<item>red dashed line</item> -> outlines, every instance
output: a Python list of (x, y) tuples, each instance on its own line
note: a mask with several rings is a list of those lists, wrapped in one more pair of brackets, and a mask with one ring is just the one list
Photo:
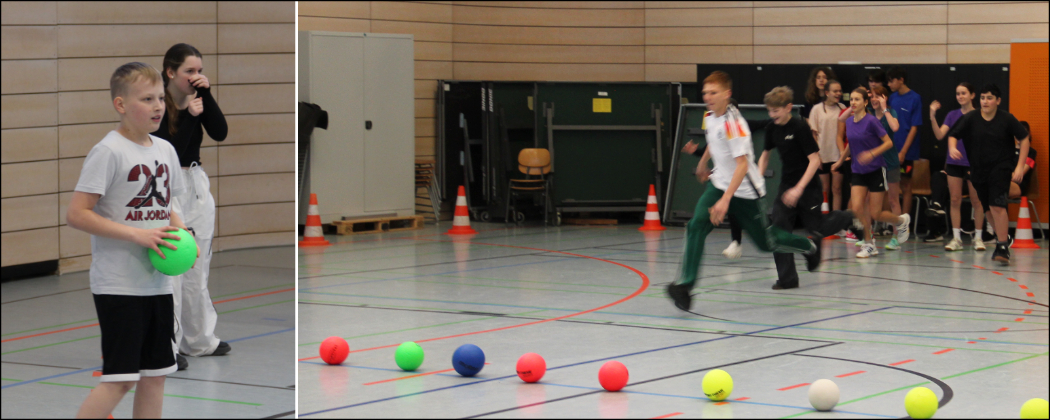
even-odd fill
[(994, 333), (1000, 333), (1009, 329), (1008, 327), (1003, 327), (999, 329)]
[(835, 376), (838, 378), (842, 378), (846, 377), (863, 373), (866, 373), (866, 371), (855, 371), (857, 372), (853, 372)]
[(1008, 278), (1009, 281), (1014, 282), (1019, 282), (1016, 279), (1012, 278)]
[(906, 360), (889, 364), (889, 366), (896, 366), (908, 363), (914, 362), (916, 360), (911, 359), (907, 359), (909, 360)]
[(1032, 312), (1032, 310), (1026, 310), (1025, 309), (1024, 314), (1028, 315), (1026, 314), (1031, 314)]
[(1015, 319), (1015, 322), (1020, 322), (1024, 321), (1025, 318), (1019, 318)]
[(1025, 294), (1029, 297), (1034, 297), (1034, 293), (1030, 292), (1028, 292)]
[(1004, 274), (1001, 273), (996, 271), (992, 271), (993, 274), (1000, 275), (1000, 276)]
[(984, 338), (982, 337), (977, 340), (987, 340), (987, 338)]
[(778, 389), (778, 391), (784, 391), (793, 389), (810, 385), (810, 383), (800, 383), (802, 384), (798, 384)]
[(714, 405), (719, 406), (729, 404), (729, 402), (723, 401), (724, 402), (719, 402), (714, 404)]
[(967, 344), (974, 344), (977, 342), (973, 341), (968, 341)]
[(955, 262), (956, 263), (965, 263), (962, 261), (952, 259), (951, 261)]
[(671, 417), (683, 414), (684, 413), (678, 412), (674, 413), (673, 413), (655, 417), (651, 418), (653, 419), (662, 419)]
[(1028, 290), (1028, 287), (1025, 285), (1019, 285), (1020, 288), (1026, 290)]
[(950, 348), (935, 352), (932, 354), (938, 355), (953, 351), (955, 349)]
[(984, 270), (985, 268), (980, 266), (974, 265), (972, 265), (973, 267)]
[(743, 397), (735, 399), (737, 401), (744, 401), (750, 399), (749, 397)]

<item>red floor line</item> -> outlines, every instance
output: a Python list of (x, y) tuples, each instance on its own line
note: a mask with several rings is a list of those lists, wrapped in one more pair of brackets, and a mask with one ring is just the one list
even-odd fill
[(453, 369), (446, 369), (437, 371), (418, 374), (401, 377), (384, 380), (362, 384), (366, 386), (370, 385), (390, 382), (400, 380), (418, 377), (447, 372), (455, 370)]
[[(515, 325), (442, 337), (437, 337), (414, 341), (417, 343), (421, 343), (499, 331), (556, 321), (594, 312), (620, 304), (636, 297), (645, 291), (649, 286), (649, 278), (639, 270), (624, 264), (595, 257), (560, 251), (500, 244), (481, 243), (465, 241), (463, 242), (475, 245), (497, 246), (562, 254), (595, 260), (612, 264), (623, 267), (640, 276), (642, 283), (639, 288), (630, 295), (608, 304), (583, 311), (548, 319), (541, 320)], [(350, 354), (395, 347), (402, 343), (388, 345), (350, 351)], [(319, 358), (319, 356), (299, 358), (298, 361), (304, 361)]]
[(980, 266), (974, 265), (972, 265), (973, 267), (984, 270), (985, 268)]
[(993, 274), (1000, 275), (1000, 276), (1004, 274), (1001, 273), (996, 271), (992, 271)]
[(1013, 282), (1017, 282), (1017, 280), (1013, 278), (1008, 278), (1009, 281)]
[(1034, 297), (1034, 293), (1030, 292), (1029, 292), (1025, 294), (1029, 297)]
[(998, 333), (1005, 331), (1009, 329), (1008, 327), (1002, 327), (995, 332)]
[(838, 378), (844, 378), (846, 377), (864, 373), (866, 373), (866, 371), (855, 371), (857, 372), (853, 372), (835, 376)]
[(982, 338), (978, 338), (978, 340), (987, 340), (987, 338), (981, 337)]
[(1020, 322), (1024, 321), (1025, 318), (1019, 318), (1015, 319), (1015, 322)]
[(1028, 290), (1028, 287), (1025, 285), (1019, 285), (1020, 288), (1026, 290)]
[(749, 397), (742, 397), (735, 399), (735, 401), (744, 401), (750, 399)]
[(234, 298), (213, 302), (213, 304), (217, 304), (246, 299), (263, 296), (291, 291), (295, 291), (295, 288), (291, 288), (287, 289), (284, 289), (276, 291), (269, 292), (252, 295)]
[(730, 403), (726, 401), (722, 401), (722, 402), (715, 403), (714, 405), (719, 406), (728, 404)]
[(675, 412), (675, 413), (666, 414), (661, 416), (654, 417), (651, 419), (662, 419), (671, 417), (683, 414), (684, 413), (679, 412)]
[(952, 259), (951, 261), (955, 262), (956, 263), (963, 263), (963, 261), (956, 260)]
[(932, 354), (938, 355), (950, 352), (954, 350), (955, 349), (950, 348), (949, 349), (945, 349), (940, 351), (935, 352)]
[(778, 391), (784, 391), (793, 389), (810, 385), (810, 383), (800, 383), (802, 384), (798, 384), (778, 389)]
[(896, 366), (908, 363), (914, 362), (916, 360), (912, 359), (907, 359), (909, 360), (906, 360), (889, 364), (889, 366)]
[(974, 344), (977, 342), (973, 341), (968, 341), (967, 344)]
[(1032, 312), (1032, 310), (1025, 310), (1023, 313), (1027, 315), (1027, 314), (1031, 314)]
[(935, 255), (931, 254), (928, 256), (936, 258), (940, 258), (942, 257)]

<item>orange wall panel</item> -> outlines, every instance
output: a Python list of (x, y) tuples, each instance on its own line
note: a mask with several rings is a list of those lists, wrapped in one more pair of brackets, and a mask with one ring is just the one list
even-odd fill
[[(1048, 129), (1048, 116), (1050, 105), (1048, 101), (1048, 65), (1050, 61), (1047, 42), (1039, 43), (1011, 43), (1011, 63), (1010, 86), (1011, 113), (1020, 120), (1027, 121), (1031, 127), (1032, 148), (1038, 151), (1034, 177), (1038, 176), (1039, 191), (1034, 203), (1044, 224), (1050, 216), (1048, 209), (1048, 185), (1050, 185), (1050, 174), (1047, 170), (1050, 161)], [(1011, 206), (1010, 212), (1011, 220), (1016, 220), (1017, 212), (1016, 206)]]

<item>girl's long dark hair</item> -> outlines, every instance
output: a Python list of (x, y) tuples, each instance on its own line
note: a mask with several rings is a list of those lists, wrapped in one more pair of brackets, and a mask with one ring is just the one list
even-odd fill
[(813, 67), (809, 75), (805, 97), (808, 103), (815, 104), (821, 101), (821, 90), (816, 85), (816, 79), (818, 72), (823, 72), (828, 80), (837, 79), (836, 75), (830, 67), (824, 66)]
[(164, 57), (162, 74), (165, 91), (165, 99), (168, 116), (168, 123), (169, 133), (173, 135), (176, 133), (178, 125), (177, 119), (179, 112), (175, 105), (171, 95), (166, 90), (171, 79), (167, 76), (167, 70), (170, 69), (176, 73), (187, 57), (192, 55), (202, 59), (201, 53), (194, 47), (188, 44), (182, 43), (174, 45), (167, 50)]

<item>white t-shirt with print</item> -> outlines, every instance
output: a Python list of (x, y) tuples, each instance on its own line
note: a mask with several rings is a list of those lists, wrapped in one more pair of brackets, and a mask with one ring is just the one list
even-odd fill
[(750, 131), (747, 122), (735, 107), (729, 106), (723, 115), (717, 117), (711, 110), (705, 113), (703, 124), (706, 134), (709, 152), (715, 165), (710, 177), (711, 184), (720, 190), (725, 191), (731, 182), (736, 166), (735, 157), (746, 156), (748, 163), (748, 172), (733, 197), (755, 200), (765, 195), (764, 179), (755, 162), (753, 145)]
[[(151, 135), (152, 145), (148, 147), (140, 145), (124, 137), (116, 131), (111, 131), (92, 148), (85, 160), (75, 191), (102, 195), (93, 210), (104, 218), (121, 224), (138, 228), (149, 229), (170, 225), (170, 213), (175, 195), (185, 189), (176, 151), (170, 143)], [(171, 279), (157, 271), (149, 261), (146, 248), (131, 242), (91, 235), (92, 261), (89, 274), (91, 291), (95, 294), (146, 296), (172, 294)]]

